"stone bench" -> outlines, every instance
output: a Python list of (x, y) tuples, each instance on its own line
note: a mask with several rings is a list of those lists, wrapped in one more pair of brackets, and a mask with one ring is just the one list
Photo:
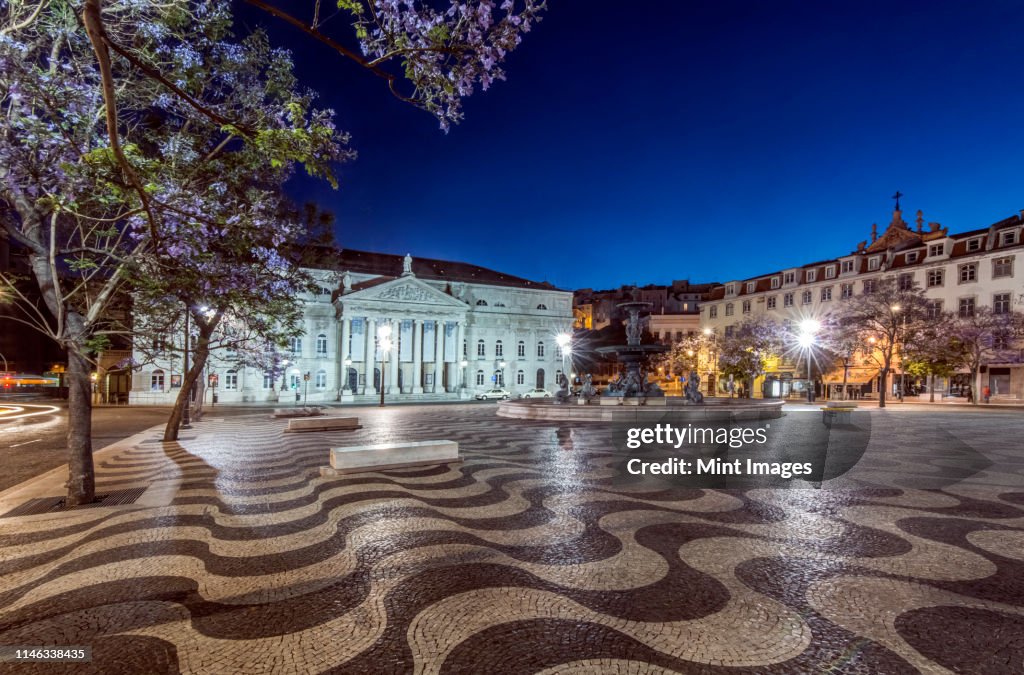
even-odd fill
[(289, 421), (285, 432), (306, 432), (340, 430), (353, 430), (361, 428), (358, 417), (343, 417), (318, 416), (314, 417), (291, 419)]
[(847, 404), (835, 405), (829, 405), (821, 407), (823, 424), (830, 427), (834, 424), (850, 424), (852, 420), (852, 412), (857, 408), (856, 404), (851, 405)]
[(434, 440), (430, 441), (414, 441), (332, 448), (330, 452), (330, 467), (321, 468), (322, 475), (333, 476), (366, 471), (375, 471), (401, 467), (460, 462), (457, 442), (446, 440)]

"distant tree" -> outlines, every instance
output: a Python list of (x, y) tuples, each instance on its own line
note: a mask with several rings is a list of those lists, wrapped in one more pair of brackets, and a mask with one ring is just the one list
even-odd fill
[(680, 340), (673, 342), (669, 351), (664, 354), (658, 361), (658, 365), (664, 368), (666, 373), (671, 376), (688, 375), (689, 372), (698, 370), (702, 352), (707, 348), (706, 341), (702, 335), (687, 335)]
[(863, 363), (878, 366), (880, 376), (879, 407), (885, 407), (888, 381), (898, 346), (906, 335), (913, 334), (919, 321), (927, 317), (927, 301), (922, 291), (916, 284), (902, 289), (893, 277), (885, 277), (875, 280), (874, 287), (859, 295), (842, 302), (831, 317), (840, 340), (860, 345), (860, 356)]
[(904, 341), (900, 355), (903, 370), (911, 375), (927, 378), (931, 402), (935, 401), (935, 388), (934, 383), (936, 377), (948, 377), (955, 373), (965, 362), (965, 351), (963, 343), (954, 337), (952, 330), (956, 323), (954, 316), (948, 312), (919, 321), (913, 333), (909, 334)]
[(1021, 363), (1021, 351), (1015, 348), (1014, 342), (1024, 337), (1024, 314), (1016, 310), (997, 312), (992, 307), (984, 306), (975, 309), (971, 312), (958, 314), (951, 323), (949, 335), (963, 354), (963, 362), (972, 374), (972, 384), (974, 391), (972, 402), (976, 405), (980, 396), (981, 389), (980, 368), (989, 363)]
[(764, 318), (746, 320), (734, 326), (732, 334), (719, 339), (718, 369), (724, 375), (745, 383), (746, 395), (751, 396), (754, 380), (765, 372), (768, 359), (783, 354), (785, 346), (785, 333), (783, 328), (775, 322)]

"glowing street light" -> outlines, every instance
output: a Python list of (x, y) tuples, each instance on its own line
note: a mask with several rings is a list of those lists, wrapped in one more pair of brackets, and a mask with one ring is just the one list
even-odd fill
[(809, 403), (814, 403), (814, 393), (813, 382), (811, 372), (811, 353), (817, 340), (816, 334), (820, 330), (821, 326), (820, 322), (812, 318), (808, 318), (800, 321), (800, 332), (797, 338), (798, 345), (806, 352), (807, 358), (807, 378), (808, 382), (807, 399)]
[(567, 359), (569, 359), (571, 352), (571, 344), (572, 336), (567, 333), (561, 333), (556, 336), (555, 341), (559, 348), (562, 356), (563, 364), (563, 378), (566, 378), (567, 389), (571, 389), (571, 384), (569, 372), (570, 369), (567, 365)]

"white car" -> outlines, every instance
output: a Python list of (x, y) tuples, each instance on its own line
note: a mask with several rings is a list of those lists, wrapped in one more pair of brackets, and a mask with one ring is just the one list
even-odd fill
[(478, 394), (475, 396), (476, 400), (506, 400), (510, 398), (511, 394), (510, 392), (500, 388), (496, 388)]
[(546, 390), (541, 388), (537, 388), (528, 391), (522, 394), (522, 398), (547, 398), (552, 396), (552, 394)]

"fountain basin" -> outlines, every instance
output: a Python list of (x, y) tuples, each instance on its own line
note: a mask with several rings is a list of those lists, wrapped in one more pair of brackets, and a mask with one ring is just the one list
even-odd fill
[(657, 422), (668, 416), (677, 421), (719, 421), (771, 419), (781, 417), (784, 401), (777, 399), (747, 399), (705, 398), (703, 404), (693, 404), (680, 397), (658, 397), (663, 402), (647, 406), (642, 399), (628, 405), (605, 403), (612, 398), (595, 400), (585, 405), (560, 404), (547, 399), (524, 399), (503, 401), (498, 404), (497, 416), (522, 419), (589, 422)]

